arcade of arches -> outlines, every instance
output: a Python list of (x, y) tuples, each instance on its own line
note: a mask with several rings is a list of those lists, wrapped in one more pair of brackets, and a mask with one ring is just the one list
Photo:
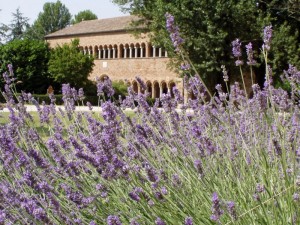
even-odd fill
[(93, 55), (95, 59), (117, 59), (124, 58), (122, 59), (131, 58), (138, 58), (161, 57), (167, 57), (167, 50), (166, 52), (164, 48), (153, 46), (149, 43), (134, 43), (136, 44), (130, 43), (132, 44), (109, 45), (85, 46), (81, 46), (80, 49), (83, 54)]
[[(146, 85), (146, 90), (142, 89), (139, 83), (135, 80), (131, 81), (133, 82), (128, 82), (127, 80), (128, 85), (131, 85), (134, 92), (138, 94), (139, 93), (143, 93), (146, 91), (150, 94), (148, 95), (153, 98), (159, 98), (163, 95), (161, 94), (170, 94), (172, 98), (174, 98), (174, 94), (173, 89), (176, 85), (174, 81), (170, 81), (168, 82), (164, 81), (158, 82), (157, 80), (153, 81), (147, 80), (148, 81), (144, 81)], [(102, 81), (106, 78), (109, 78), (109, 76), (105, 74), (100, 77), (100, 81), (101, 79)]]

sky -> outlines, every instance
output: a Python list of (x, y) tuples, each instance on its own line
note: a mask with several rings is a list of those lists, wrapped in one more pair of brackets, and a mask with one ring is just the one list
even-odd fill
[[(44, 3), (49, 2), (56, 2), (56, 0), (0, 0), (0, 24), (2, 23), (8, 25), (13, 20), (12, 13), (15, 13), (17, 8), (19, 8), (24, 17), (29, 18), (29, 24), (32, 24), (37, 18), (39, 13), (43, 11), (43, 7)], [(111, 0), (60, 0), (69, 10), (73, 16), (79, 12), (85, 10), (90, 10), (97, 15), (99, 19), (106, 18), (121, 16), (127, 15), (120, 11), (119, 7), (111, 2)]]

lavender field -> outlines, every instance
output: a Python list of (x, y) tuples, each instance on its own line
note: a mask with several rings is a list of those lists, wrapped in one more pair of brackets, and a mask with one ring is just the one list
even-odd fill
[[(108, 97), (114, 95), (109, 79), (97, 84), (102, 112), (76, 112), (76, 107), (84, 97), (83, 89), (77, 90), (65, 84), (62, 89), (64, 100), (65, 111), (56, 110), (55, 96), (50, 96), (52, 103), (48, 105), (39, 105), (27, 92), (15, 98), (13, 70), (11, 65), (3, 76), (6, 82), (4, 95), (7, 100), (6, 106), (10, 110), (8, 123), (0, 126), (0, 224), (106, 224), (111, 225), (130, 224), (183, 225), (218, 224), (300, 224), (300, 114), (299, 110), (300, 82), (300, 72), (291, 65), (281, 78), (291, 86), (291, 92), (273, 88), (271, 69), (267, 63), (267, 54), (270, 49), (271, 27), (266, 27), (262, 52), (266, 62), (266, 77), (264, 88), (252, 83), (253, 97), (249, 98), (245, 90), (245, 83), (229, 85), (226, 68), (222, 67), (226, 86), (216, 85), (217, 95), (210, 95), (199, 75), (186, 80), (186, 89), (194, 94), (195, 99), (184, 103), (180, 92), (174, 87), (175, 99), (167, 93), (160, 98), (162, 108), (159, 108), (159, 99), (152, 108), (146, 102), (147, 93), (137, 94), (129, 87), (127, 98), (121, 101), (102, 100), (104, 92)], [(242, 67), (240, 43), (238, 39), (233, 42), (233, 53), (237, 60), (236, 65)], [(169, 14), (168, 30), (172, 33), (172, 41), (179, 47), (179, 37)], [(26, 111), (25, 104), (34, 104), (37, 108), (39, 121), (33, 120), (31, 114)], [(251, 45), (247, 45), (248, 65), (254, 65)], [(123, 112), (127, 107), (138, 108), (132, 117)], [(136, 79), (145, 91), (146, 87), (141, 79)], [(40, 126), (48, 134), (43, 136)], [(37, 131), (36, 123), (40, 124)]]

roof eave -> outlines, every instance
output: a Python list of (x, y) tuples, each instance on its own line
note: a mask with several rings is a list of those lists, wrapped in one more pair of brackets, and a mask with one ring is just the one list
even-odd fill
[(51, 34), (45, 36), (46, 41), (47, 39), (63, 37), (81, 36), (85, 35), (98, 34), (110, 33), (125, 32), (125, 33), (139, 30), (145, 30), (145, 28), (133, 28), (135, 29), (130, 28), (128, 29), (122, 29), (107, 31), (88, 32), (81, 33), (67, 34), (57, 34), (59, 35)]

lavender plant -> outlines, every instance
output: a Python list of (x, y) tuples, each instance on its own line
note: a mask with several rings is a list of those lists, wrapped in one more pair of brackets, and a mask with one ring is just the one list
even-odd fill
[[(147, 103), (146, 99), (149, 93), (137, 94), (129, 89), (127, 98), (118, 106), (116, 102), (101, 101), (102, 113), (76, 111), (76, 101), (80, 102), (84, 93), (67, 85), (63, 85), (64, 110), (59, 110), (53, 97), (50, 105), (39, 105), (28, 92), (16, 99), (14, 95), (13, 86), (14, 82), (13, 73), (4, 74), (6, 84), (3, 94), (7, 101), (6, 106), (9, 110), (9, 121), (0, 127), (0, 224), (133, 224), (272, 224), (298, 224), (300, 220), (299, 202), (300, 182), (299, 164), (300, 156), (299, 71), (291, 65), (282, 78), (291, 84), (292, 89), (291, 93), (273, 87), (271, 74), (268, 66), (266, 83), (263, 89), (253, 83), (253, 98), (248, 98), (245, 90), (237, 83), (232, 84), (228, 93), (224, 92), (221, 86), (217, 85), (218, 96), (213, 96), (209, 101), (205, 100), (207, 91), (201, 79), (195, 77), (186, 82), (186, 88), (194, 93), (195, 99), (184, 103), (179, 90), (174, 89), (175, 99), (169, 93), (161, 96), (162, 109), (158, 99), (152, 108)], [(45, 138), (34, 128), (31, 116), (26, 110), (27, 103), (36, 105), (42, 127), (49, 135)], [(97, 83), (99, 96), (113, 92), (109, 80)], [(124, 108), (134, 106), (134, 102), (138, 103), (134, 117), (127, 115)], [(272, 46), (269, 40), (263, 48), (265, 57)], [(176, 35), (172, 35), (180, 52), (180, 38)], [(229, 85), (227, 71), (223, 66), (225, 84)], [(251, 56), (250, 46), (247, 53)], [(270, 31), (266, 33), (270, 40)]]

